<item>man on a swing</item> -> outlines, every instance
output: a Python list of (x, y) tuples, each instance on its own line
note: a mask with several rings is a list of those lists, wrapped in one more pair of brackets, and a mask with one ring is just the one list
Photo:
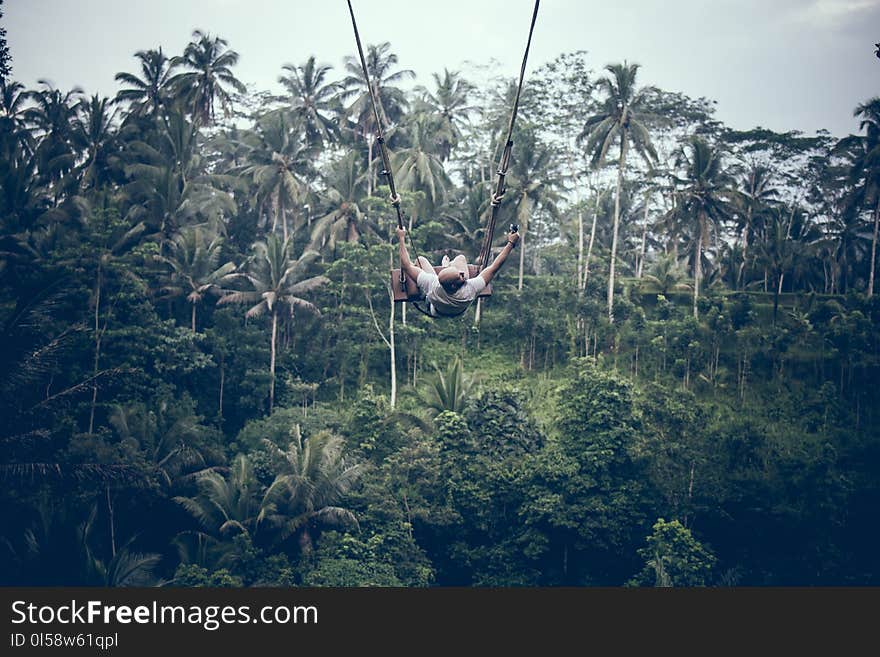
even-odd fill
[(419, 290), (429, 305), (430, 314), (435, 317), (452, 317), (462, 314), (491, 281), (516, 245), (520, 236), (515, 230), (507, 234), (507, 243), (491, 264), (485, 268), (474, 278), (468, 278), (468, 265), (464, 255), (459, 255), (449, 261), (448, 257), (444, 256), (440, 272), (436, 273), (430, 262), (423, 256), (418, 257), (418, 267), (412, 263), (405, 245), (406, 229), (399, 226), (398, 231), (401, 268), (407, 276), (416, 281)]

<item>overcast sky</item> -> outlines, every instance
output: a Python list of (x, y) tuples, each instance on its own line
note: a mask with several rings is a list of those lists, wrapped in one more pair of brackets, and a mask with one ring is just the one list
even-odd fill
[[(880, 0), (544, 0), (541, 5), (529, 60), (529, 72), (562, 53), (586, 49), (590, 66), (599, 72), (607, 63), (625, 60), (641, 63), (640, 82), (717, 101), (717, 117), (736, 130), (760, 125), (777, 131), (798, 130), (811, 134), (823, 127), (839, 137), (859, 130), (851, 112), (858, 103), (880, 94), (880, 60), (874, 54), (874, 44), (880, 40)], [(278, 90), (276, 79), (285, 63), (301, 64), (311, 54), (341, 73), (343, 57), (357, 53), (345, 0), (4, 0), (2, 20), (13, 60), (13, 77), (31, 88), (43, 77), (64, 91), (79, 85), (89, 94), (114, 95), (119, 88), (113, 77), (119, 71), (139, 72), (133, 52), (161, 46), (167, 55), (181, 54), (195, 28), (223, 38), (242, 56), (235, 71), (239, 79), (258, 90)], [(418, 83), (429, 85), (431, 72), (461, 68), (465, 61), (484, 63), (494, 58), (505, 75), (517, 76), (534, 0), (352, 0), (364, 44), (390, 41), (403, 67), (415, 70)]]

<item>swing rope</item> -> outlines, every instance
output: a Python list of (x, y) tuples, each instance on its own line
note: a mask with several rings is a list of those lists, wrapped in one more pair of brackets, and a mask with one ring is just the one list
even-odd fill
[[(382, 129), (382, 125), (376, 97), (378, 90), (374, 89), (374, 84), (370, 78), (355, 17), (352, 6), (351, 0), (347, 0), (357, 46), (360, 61), (365, 81), (367, 85), (376, 128), (376, 140), (380, 147), (383, 169), (380, 173), (385, 176), (390, 190), (390, 203), (395, 208), (398, 228), (404, 228), (403, 215), (401, 208), (401, 199), (396, 190), (390, 161)], [(407, 231), (410, 244), (418, 262), (420, 257), (411, 236)], [(406, 279), (405, 272), (401, 269), (400, 280), (401, 289), (406, 290)]]
[(528, 55), (538, 12), (540, 0), (536, 0), (521, 68), (518, 86), (508, 126), (507, 136), (497, 172), (498, 177), (495, 189), (491, 196), (490, 204), (491, 208), (490, 217), (484, 240), (478, 259), (478, 271), (482, 271), (487, 266), (493, 242), (498, 210), (506, 191), (506, 177), (511, 155), (513, 142), (512, 135), (520, 101), (520, 97), (523, 86)]
[(380, 146), (380, 150), (383, 163), (383, 170), (381, 174), (386, 176), (390, 191), (390, 202), (396, 209), (398, 229), (403, 227), (403, 216), (400, 207), (401, 200), (396, 191), (389, 158), (382, 129), (381, 121), (372, 80), (370, 79), (354, 14), (350, 0), (347, 1), (351, 17), (360, 60), (365, 81), (367, 85), (376, 126), (377, 141)]

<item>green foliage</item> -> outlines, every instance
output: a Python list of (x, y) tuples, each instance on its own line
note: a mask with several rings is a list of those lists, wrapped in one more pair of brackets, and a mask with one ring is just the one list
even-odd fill
[(233, 549), (227, 561), (234, 578), (239, 578), (244, 586), (271, 587), (290, 587), (296, 584), (294, 569), (285, 553), (270, 554), (254, 546), (251, 537), (246, 534), (239, 534), (233, 538)]
[(447, 366), (444, 371), (437, 363), (433, 364), (434, 374), (428, 381), (421, 394), (421, 398), (428, 413), (434, 415), (447, 411), (461, 414), (469, 397), (475, 386), (474, 378), (465, 373), (461, 357), (456, 357)]
[(308, 586), (341, 587), (399, 587), (404, 584), (396, 578), (392, 565), (385, 563), (366, 563), (346, 557), (327, 557), (319, 560), (314, 568), (304, 576), (303, 581)]
[(639, 392), (639, 404), (645, 435), (651, 481), (663, 498), (665, 511), (686, 522), (707, 498), (711, 497), (715, 482), (708, 464), (713, 458), (710, 436), (706, 427), (708, 411), (691, 392), (679, 389), (671, 390), (652, 383)]
[[(538, 536), (530, 549), (546, 558), (557, 549), (566, 557), (553, 568), (561, 568), (561, 581), (608, 582), (618, 577), (622, 565), (621, 550), (633, 540), (632, 533), (644, 524), (653, 507), (653, 492), (648, 483), (644, 443), (634, 401), (632, 383), (581, 359), (573, 364), (570, 378), (560, 389), (555, 439), (530, 462), (527, 483), (527, 500), (520, 512), (522, 519)], [(570, 572), (568, 566), (569, 552), (591, 555), (583, 559), (586, 569), (582, 572)]]
[(599, 368), (587, 360), (578, 360), (572, 366), (572, 378), (565, 382), (560, 390), (557, 427), (560, 438), (560, 443), (567, 452), (599, 467), (626, 459), (628, 455), (627, 450), (635, 442), (636, 422), (633, 406), (633, 386), (629, 381)]
[(647, 545), (637, 551), (645, 560), (645, 567), (639, 575), (627, 584), (631, 585), (644, 585), (662, 587), (695, 587), (708, 585), (716, 562), (715, 556), (693, 537), (692, 532), (676, 520), (669, 522), (660, 517), (653, 526), (653, 533), (647, 537)]
[(515, 386), (500, 386), (485, 391), (478, 397), (471, 397), (468, 401), (465, 414), (470, 429), (482, 454), (488, 458), (505, 459), (516, 459), (539, 450), (543, 443), (543, 438), (525, 408), (524, 394)]
[(368, 453), (373, 452), (380, 443), (384, 421), (389, 411), (386, 400), (382, 397), (375, 395), (369, 387), (361, 393), (353, 404), (351, 414), (346, 426), (345, 434), (352, 448), (361, 449)]
[(393, 564), (379, 556), (378, 545), (375, 539), (365, 542), (347, 534), (332, 532), (325, 536), (321, 546), (310, 560), (306, 571), (303, 575), (303, 584), (307, 586), (351, 587), (399, 587), (405, 584), (396, 576)]
[(68, 449), (69, 457), (80, 462), (115, 464), (126, 463), (136, 466), (155, 485), (167, 490), (205, 469), (225, 463), (218, 432), (203, 424), (203, 418), (196, 415), (193, 401), (186, 396), (179, 400), (162, 399), (152, 409), (143, 404), (115, 407), (110, 413), (108, 421), (114, 432), (77, 436)]
[(438, 446), (433, 442), (413, 440), (412, 443), (388, 456), (379, 467), (373, 468), (365, 474), (362, 487), (355, 496), (354, 503), (359, 510), (360, 524), (363, 532), (372, 532), (370, 540), (375, 550), (393, 565), (398, 578), (408, 586), (427, 586), (435, 580), (434, 566), (426, 554), (422, 542), (417, 537), (450, 523), (450, 512), (445, 505), (445, 495)]
[(210, 571), (206, 568), (195, 564), (180, 564), (175, 571), (173, 581), (169, 585), (189, 588), (193, 587), (226, 588), (240, 588), (244, 586), (243, 580), (239, 577), (232, 575), (226, 567), (215, 571)]
[[(564, 54), (541, 68), (523, 93), (498, 226), (517, 220), (524, 236), (520, 275), (494, 278), (492, 295), (460, 318), (436, 322), (391, 299), (389, 271), (397, 266), (394, 220), (360, 63), (348, 60), (341, 80), (316, 56), (283, 68), (284, 99), (243, 92), (233, 72), (239, 56), (223, 39), (197, 32), (181, 54), (137, 51), (137, 73), (119, 73), (116, 101), (41, 84), (34, 90), (6, 78), (0, 85), (0, 464), (0, 581), (14, 585), (353, 586), (516, 586), (636, 584), (861, 585), (880, 582), (877, 552), (880, 296), (874, 294), (878, 189), (878, 100), (855, 107), (859, 133), (838, 141), (826, 133), (731, 131), (714, 118), (712, 100), (635, 84), (639, 66), (623, 62), (594, 77), (583, 53)], [(435, 76), (433, 88), (397, 86), (408, 73), (387, 43), (367, 48), (412, 247), (435, 262), (459, 249), (472, 261), (487, 229), (490, 184), (517, 88), (506, 79), (476, 87), (457, 71)], [(618, 185), (600, 186), (589, 169), (615, 160)], [(651, 166), (631, 167), (633, 147)], [(217, 121), (234, 99), (235, 121)]]
[(221, 540), (230, 540), (238, 534), (245, 534), (252, 538), (260, 530), (265, 515), (272, 507), (262, 494), (260, 485), (254, 475), (251, 463), (244, 454), (239, 454), (233, 460), (228, 475), (224, 476), (219, 472), (211, 470), (199, 473), (196, 479), (197, 495), (192, 497), (178, 496), (173, 499), (198, 521), (199, 525), (208, 535)]
[(267, 440), (279, 447), (285, 447), (290, 440), (297, 425), (302, 418), (302, 412), (296, 408), (279, 408), (270, 415), (264, 418), (258, 418), (250, 421), (238, 432), (235, 442), (231, 447), (245, 452), (250, 452), (260, 447), (263, 440)]
[(339, 505), (357, 483), (367, 466), (360, 463), (351, 463), (346, 457), (343, 437), (324, 431), (304, 439), (297, 425), (291, 431), (290, 439), (285, 449), (281, 449), (268, 440), (263, 441), (274, 461), (275, 479), (265, 492), (260, 516), (277, 530), (275, 545), (293, 542), (305, 555), (313, 549), (314, 541), (323, 528), (357, 526), (357, 519), (352, 511)]
[(454, 454), (466, 457), (474, 454), (477, 448), (477, 444), (464, 418), (453, 411), (446, 410), (435, 417), (436, 430), (435, 435), (442, 453)]

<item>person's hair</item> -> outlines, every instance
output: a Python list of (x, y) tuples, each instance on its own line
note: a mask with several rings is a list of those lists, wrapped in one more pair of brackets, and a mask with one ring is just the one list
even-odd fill
[(441, 281), (441, 285), (446, 292), (452, 294), (456, 292), (464, 285), (464, 281), (460, 279), (453, 279), (448, 281)]
[[(462, 273), (452, 267), (446, 267), (438, 273), (438, 278), (442, 287), (447, 293), (452, 294), (458, 290), (464, 284), (464, 280), (462, 280)], [(448, 276), (449, 272), (455, 272), (455, 277)]]

